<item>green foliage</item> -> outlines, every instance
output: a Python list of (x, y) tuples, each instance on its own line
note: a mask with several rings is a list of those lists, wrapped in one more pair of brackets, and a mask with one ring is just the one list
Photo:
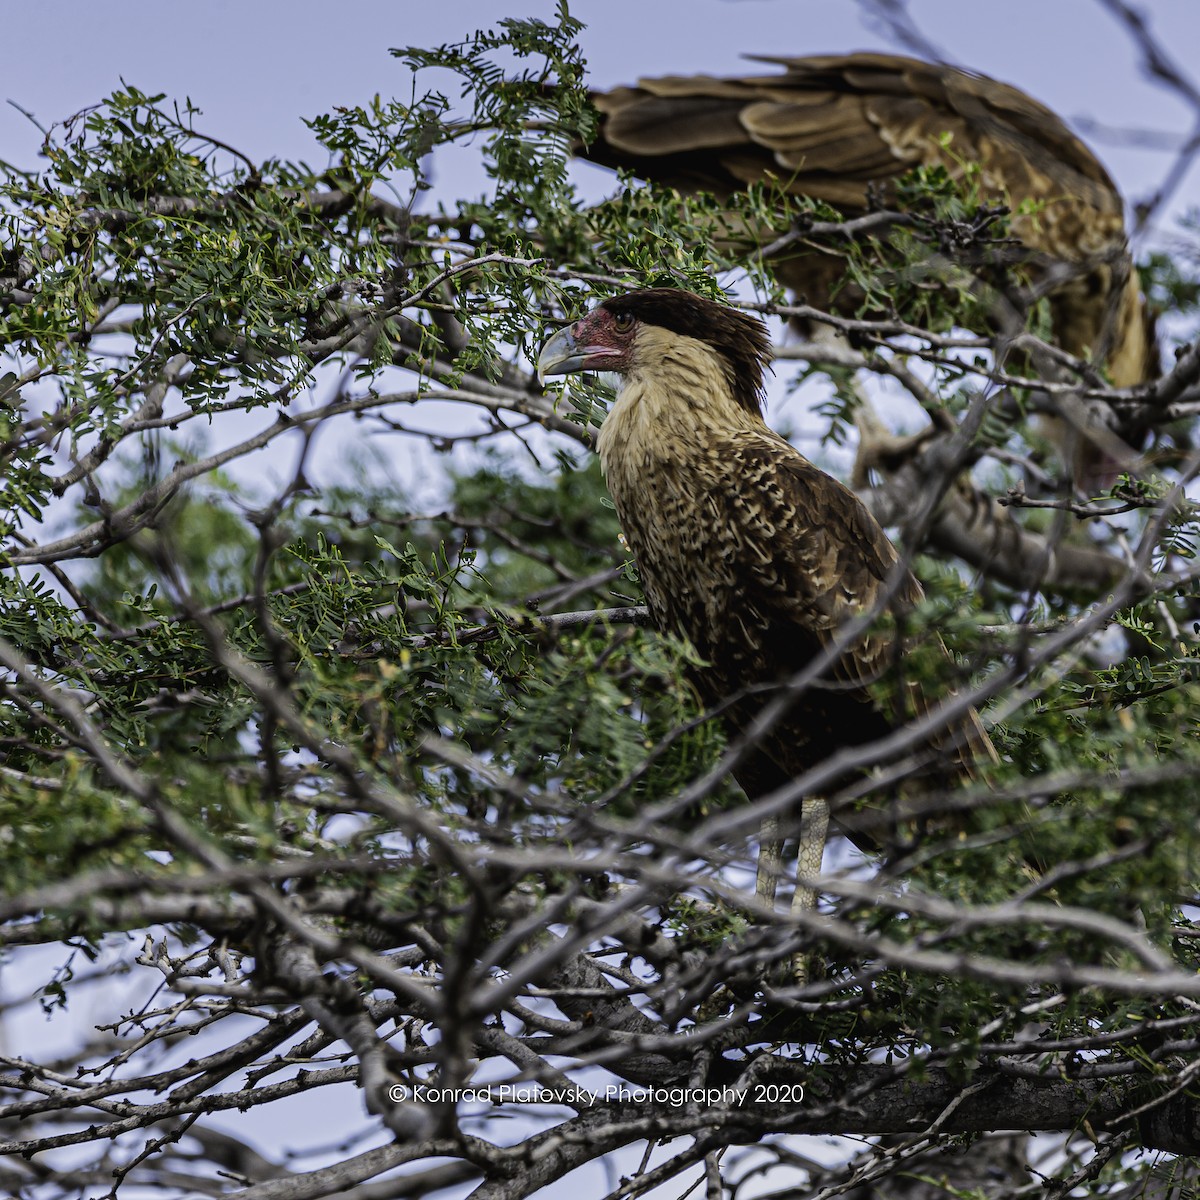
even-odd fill
[[(1178, 255), (1161, 252), (1151, 253), (1139, 266), (1139, 272), (1148, 296), (1158, 313), (1168, 312), (1175, 318), (1193, 316), (1200, 305), (1200, 284), (1195, 277), (1194, 270), (1196, 259), (1195, 247), (1191, 247), (1182, 261)], [(1200, 230), (1200, 212), (1193, 212), (1183, 224), (1193, 239)]]
[[(540, 618), (564, 594), (580, 607), (639, 599), (595, 461), (558, 452), (553, 470), (518, 470), (508, 455), (490, 451), (452, 472), (443, 513), (417, 514), (397, 484), (339, 484), (312, 498), (299, 486), (266, 518), (242, 502), (246, 483), (209, 466), (193, 487), (171, 486), (155, 506), (142, 505), (168, 472), (206, 462), (203, 439), (162, 432), (150, 381), (169, 376), (183, 398), (170, 426), (265, 406), (283, 415), (322, 364), (344, 362), (370, 392), (381, 393), (397, 366), (443, 386), (496, 384), (537, 345), (543, 312), (577, 313), (588, 301), (571, 274), (687, 286), (718, 298), (750, 256), (750, 283), (768, 300), (784, 300), (760, 249), (787, 227), (811, 231), (840, 215), (771, 183), (722, 202), (622, 179), (604, 204), (583, 206), (566, 167), (570, 142), (594, 133), (576, 21), (563, 6), (556, 22), (510, 20), (451, 46), (393, 51), (412, 70), (454, 79), (469, 113), (437, 89), (316, 116), (308, 124), (335, 164), (320, 174), (301, 164), (252, 163), (196, 131), (197, 110), (126, 88), (48, 141), (45, 175), (10, 179), (2, 222), (5, 262), (38, 261), (29, 299), (0, 313), (0, 336), (58, 390), (43, 428), (103, 461), (120, 446), (98, 505), (94, 471), (81, 474), (80, 513), (134, 513), (79, 580), (81, 611), (49, 575), (4, 575), (0, 633), (59, 685), (89, 693), (95, 718), (120, 754), (144, 770), (168, 771), (179, 810), (244, 839), (236, 853), (275, 854), (288, 827), (307, 840), (315, 827), (297, 797), (311, 787), (326, 812), (352, 804), (353, 793), (295, 758), (304, 739), (245, 678), (213, 662), (213, 636), (283, 690), (297, 717), (344, 749), (365, 776), (411, 790), (443, 818), (482, 812), (477, 773), (427, 749), (453, 742), (529, 790), (528, 814), (565, 820), (603, 795), (611, 820), (673, 795), (714, 763), (722, 739), (697, 713), (676, 645), (606, 624), (560, 630)], [(1130, 763), (1190, 759), (1194, 653), (1172, 651), (1157, 602), (1115, 618), (1147, 651), (1103, 669), (1070, 671), (1040, 687), (1031, 706), (1005, 716), (999, 784), (1044, 771), (1108, 772)], [(908, 222), (884, 235), (851, 240), (813, 232), (811, 242), (841, 256), (861, 313), (892, 311), (934, 330), (982, 323), (978, 277), (1006, 269), (1007, 216), (982, 201), (977, 167), (917, 169), (899, 183), (893, 200)], [(976, 672), (998, 653), (979, 627), (1007, 620), (1002, 596), (985, 615), (957, 569), (925, 563), (929, 602), (912, 620), (939, 633)], [(35, 529), (69, 478), (42, 438), (8, 437), (6, 528)], [(492, 186), (487, 195), (414, 218), (412, 205), (429, 191), (423, 163), (439, 146), (477, 133)], [(72, 750), (38, 703), (0, 712), (12, 769), (32, 777), (56, 771)], [(67, 825), (102, 844), (135, 819), (118, 793), (80, 759), (70, 778)], [(939, 860), (929, 886), (978, 903), (998, 899), (1007, 885), (985, 849)], [(1099, 852), (1071, 816), (1091, 805), (1136, 806), (1136, 792), (1080, 791), (1038, 816), (1071, 856)], [(858, 402), (852, 372), (828, 370), (833, 392), (816, 410), (822, 438), (845, 440)], [(1162, 526), (1159, 562), (1189, 560), (1196, 536), (1193, 510), (1183, 505)], [(963, 412), (973, 394), (958, 364), (937, 363), (931, 385), (948, 413)], [(5, 376), (10, 428), (18, 429), (32, 374)], [(945, 689), (944, 660), (936, 653), (905, 665), (928, 689)], [(562, 419), (595, 425), (596, 393), (581, 385)], [(1185, 866), (1165, 861), (1144, 867), (1164, 887), (1183, 887)], [(97, 351), (115, 311), (125, 344), (118, 359)], [(928, 286), (929, 246), (962, 266)], [(46, 870), (67, 875), (66, 860), (51, 838), (39, 851)], [(379, 184), (411, 198), (404, 208), (379, 203)], [(8, 877), (30, 878), (13, 853)], [(1145, 735), (1175, 724), (1189, 736)]]
[[(447, 47), (393, 51), (415, 73), (411, 95), (311, 117), (309, 125), (333, 166), (251, 161), (197, 131), (198, 110), (126, 87), (48, 139), (42, 175), (10, 175), (0, 190), (2, 569), (0, 573), (0, 889), (21, 920), (48, 921), (47, 940), (156, 926), (214, 956), (203, 977), (243, 954), (247, 1012), (291, 1003), (269, 951), (274, 899), (322, 922), (306, 946), (352, 997), (406, 996), (362, 964), (370, 921), (410, 983), (472, 998), (422, 1051), (529, 1023), (521, 1053), (536, 1054), (537, 1013), (566, 986), (540, 958), (554, 928), (571, 928), (570, 952), (608, 954), (623, 998), (661, 986), (646, 1010), (706, 1048), (778, 1042), (779, 967), (812, 931), (764, 919), (744, 888), (756, 830), (733, 824), (744, 797), (713, 770), (730, 748), (688, 683), (696, 652), (616, 614), (642, 597), (588, 439), (608, 402), (602, 387), (582, 382), (557, 406), (533, 385), (527, 366), (548, 326), (625, 283), (682, 285), (716, 298), (750, 290), (767, 306), (787, 299), (762, 248), (793, 230), (801, 247), (844, 261), (843, 303), (939, 331), (986, 329), (987, 291), (1020, 281), (1009, 216), (982, 202), (978, 171), (916, 170), (897, 187), (898, 229), (851, 239), (835, 211), (762, 184), (726, 202), (620, 180), (603, 204), (584, 205), (568, 167), (569, 145), (595, 132), (575, 20), (562, 3), (555, 22), (511, 20)], [(927, 1057), (968, 1078), (985, 1043), (1015, 1038), (1041, 1003), (1054, 1036), (1084, 1038), (1155, 1016), (1187, 1016), (1191, 1000), (1079, 985), (1064, 968), (1140, 970), (1129, 949), (1046, 913), (1047, 908), (1122, 920), (1183, 972), (1196, 970), (1197, 938), (1182, 914), (1198, 882), (1194, 782), (1200, 763), (1195, 562), (1198, 514), (1170, 475), (1124, 482), (1131, 511), (1067, 542), (1074, 551), (1149, 541), (1141, 559), (1179, 578), (1160, 585), (1149, 576), (1116, 602), (976, 578), (934, 545), (916, 561), (928, 598), (907, 618), (903, 678), (936, 695), (983, 686), (1001, 761), (939, 801), (965, 819), (899, 822), (877, 896), (846, 890), (804, 945), (820, 963), (819, 1000), (802, 999), (803, 1041), (825, 1068)], [(871, 327), (855, 343), (909, 382), (924, 419), (959, 421), (991, 387), (989, 364)], [(254, 921), (96, 915), (93, 895), (36, 890), (120, 870), (126, 880), (97, 894), (171, 896), (208, 871), (202, 891), (250, 903)], [(1011, 451), (991, 472), (1002, 477), (1040, 436), (1024, 425), (1030, 394), (1009, 392), (964, 452), (953, 492), (980, 456)], [(823, 391), (805, 419), (805, 436), (845, 443), (862, 411), (856, 370), (810, 367)], [(461, 201), (431, 197), (428, 155), (474, 134), (487, 167), (487, 194)], [(361, 456), (321, 460), (324, 425), (354, 419), (400, 444), (385, 479)], [(827, 781), (831, 800), (885, 809), (908, 796), (885, 774), (895, 761)], [(1180, 312), (1195, 302), (1195, 279), (1157, 262), (1153, 294)], [(418, 430), (431, 392), (455, 414), (410, 454)], [(1013, 965), (1014, 978), (922, 966), (932, 952), (951, 962)], [(46, 986), (46, 1004), (67, 1004), (77, 984), (68, 968)], [(981, 909), (1042, 903), (1021, 919), (976, 920)], [(587, 903), (610, 897), (619, 918), (589, 927)], [(588, 1013), (560, 1022), (576, 1038), (607, 1028)], [(1106, 1059), (1124, 1069), (1143, 1049), (1133, 1040)], [(735, 1034), (704, 1021), (739, 1006)], [(653, 959), (657, 937), (679, 952), (667, 969)], [(301, 438), (305, 448), (289, 482), (277, 479)], [(433, 504), (421, 475), (439, 463)], [(1026, 520), (1039, 533), (1066, 510)], [(454, 87), (420, 90), (427, 73)], [(1042, 971), (1028, 987), (1014, 968)]]

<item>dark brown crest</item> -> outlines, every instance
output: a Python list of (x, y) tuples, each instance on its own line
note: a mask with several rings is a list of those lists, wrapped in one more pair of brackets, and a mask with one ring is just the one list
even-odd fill
[(601, 307), (614, 314), (628, 313), (640, 321), (704, 342), (715, 350), (727, 365), (730, 389), (737, 403), (750, 412), (762, 414), (764, 377), (771, 361), (771, 343), (765, 324), (755, 316), (684, 290), (671, 288), (654, 288), (627, 292), (604, 301)]

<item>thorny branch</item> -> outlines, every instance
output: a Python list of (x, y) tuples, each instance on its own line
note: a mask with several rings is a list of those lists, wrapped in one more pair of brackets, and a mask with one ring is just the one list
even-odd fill
[[(614, 1197), (701, 1172), (711, 1196), (734, 1169), (726, 1148), (758, 1144), (825, 1198), (878, 1182), (956, 1136), (1004, 1129), (1085, 1130), (1099, 1148), (1089, 1161), (1071, 1147), (1051, 1194), (1067, 1195), (1132, 1146), (1190, 1155), (1200, 1150), (1200, 1119), (1190, 1095), (1200, 1055), (1200, 987), (1180, 949), (1200, 939), (1195, 926), (1153, 912), (1100, 910), (1062, 895), (1186, 836), (1170, 818), (1138, 827), (1147, 793), (1195, 783), (1189, 759), (1045, 766), (1035, 778), (903, 795), (931, 733), (993, 700), (993, 722), (1049, 700), (1065, 671), (1146, 595), (1183, 598), (1175, 629), (1186, 628), (1200, 572), (1169, 532), (1185, 508), (1195, 463), (1178, 456), (1169, 487), (1088, 499), (1053, 492), (1059, 469), (1036, 444), (1010, 444), (991, 427), (1035, 411), (1068, 419), (1093, 402), (1153, 431), (1200, 413), (1200, 343), (1185, 346), (1163, 378), (1137, 389), (1108, 388), (1094, 366), (1023, 332), (1012, 339), (1036, 375), (995, 362), (993, 337), (758, 302), (748, 307), (836, 329), (843, 339), (780, 346), (777, 357), (872, 376), (901, 391), (924, 426), (902, 436), (860, 419), (859, 490), (889, 526), (926, 513), (925, 547), (964, 562), (982, 589), (1028, 589), (1031, 603), (994, 620), (988, 672), (909, 727), (828, 761), (753, 805), (727, 806), (728, 770), (869, 623), (844, 631), (783, 689), (763, 688), (757, 727), (662, 795), (653, 784), (709, 725), (698, 712), (651, 736), (602, 786), (540, 771), (558, 729), (525, 731), (538, 753), (511, 754), (517, 732), (484, 728), (478, 693), (455, 712), (454, 676), (472, 664), (516, 694), (529, 681), (528, 659), (606, 637), (598, 657), (576, 665), (596, 692), (562, 740), (578, 739), (607, 702), (604, 669), (613, 662), (621, 706), (648, 720), (662, 682), (620, 640), (646, 616), (621, 572), (622, 548), (508, 503), (485, 510), (344, 508), (323, 497), (307, 452), (273, 500), (244, 514), (256, 569), (240, 586), (210, 592), (220, 564), (190, 565), (177, 514), (194, 486), (240, 466), (253, 475), (293, 430), (310, 441), (362, 417), (407, 438), (396, 411), (483, 411), (481, 431), (440, 430), (441, 443), (512, 439), (499, 417), (516, 415), (534, 461), (592, 444), (589, 426), (533, 383), (526, 353), (505, 342), (474, 358), (488, 279), (539, 277), (542, 315), (559, 317), (563, 284), (628, 287), (633, 277), (549, 266), (538, 254), (482, 251), (373, 191), (329, 186), (295, 191), (296, 207), (359, 238), (372, 227), (397, 256), (391, 274), (357, 272), (317, 290), (309, 324), (288, 343), (231, 322), (216, 341), (226, 373), (277, 358), (287, 381), (196, 400), (204, 358), (174, 345), (211, 295), (179, 306), (131, 353), (137, 306), (118, 294), (0, 387), (13, 416), (0, 443), (6, 466), (39, 454), (55, 510), (13, 504), (6, 555), (13, 612), (31, 603), (19, 583), (48, 577), (96, 636), (76, 643), (55, 625), (0, 638), (0, 697), (17, 717), (0, 731), (0, 780), (35, 814), (79, 792), (105, 811), (107, 842), (83, 873), (15, 884), (0, 899), (0, 939), (16, 955), (59, 943), (100, 960), (93, 977), (72, 967), (9, 1005), (52, 1007), (105, 973), (123, 936), (142, 948), (125, 963), (142, 993), (89, 1044), (55, 1062), (28, 1050), (0, 1057), (0, 1148), (28, 1159), (0, 1171), (0, 1187), (95, 1186), (55, 1151), (89, 1146), (111, 1195), (140, 1181), (217, 1196), (420, 1195), (471, 1185), (476, 1197), (525, 1196), (622, 1147), (678, 1138), (673, 1155), (618, 1184)], [(925, 832), (877, 873), (847, 849), (821, 875), (822, 909), (792, 913), (762, 906), (746, 886), (762, 817), (789, 818), (808, 794), (827, 795), (836, 815), (873, 802)], [(308, 1095), (366, 1112), (362, 1138), (315, 1168), (206, 1123)], [(340, 568), (332, 554), (301, 580), (277, 583), (272, 569), (308, 519), (353, 562), (358, 535), (453, 529), (463, 548), (409, 596), (421, 552), (342, 570), (370, 599), (330, 587)], [(73, 235), (115, 238), (144, 219), (213, 221), (240, 211), (262, 180), (204, 197), (161, 195), (76, 209)], [(1025, 847), (1098, 795), (1134, 812), (1125, 841), (1046, 864)], [(988, 903), (929, 890), (927, 874), (990, 846), (1010, 847), (1008, 890)], [(161, 605), (119, 620), (93, 599), (91, 563), (108, 566), (120, 551), (153, 582)], [(768, 1134), (894, 1135), (834, 1174)], [(483, 576), (521, 562), (524, 604), (456, 603), (477, 545)], [(950, 983), (1001, 997), (981, 1028), (943, 1029), (930, 1020)], [(1103, 0), (1133, 30), (1148, 67), (1200, 111), (1195, 89), (1127, 4)], [(226, 714), (201, 747), (156, 769), (170, 724), (208, 708)], [(349, 720), (308, 684), (320, 656), (362, 685)], [(6, 305), (36, 305), (42, 261), (19, 255), (0, 264)], [(484, 1103), (472, 1112), (441, 1091), (544, 1087), (555, 1104)], [(908, 220), (881, 211), (855, 221), (813, 223), (792, 237), (852, 239)], [(159, 462), (142, 447), (211, 424), (216, 443)], [(785, 986), (777, 966), (801, 950), (829, 961), (807, 989)], [(422, 693), (437, 694), (415, 736), (397, 746), (388, 721)], [(184, 675), (141, 678), (131, 661), (160, 638)], [(1179, 666), (1137, 697), (1186, 686), (1187, 646), (1157, 666)], [(1087, 593), (1060, 621), (1034, 609), (1035, 595)], [(1143, 219), (1164, 203), (1200, 145), (1194, 133)], [(874, 5), (910, 45), (921, 39), (902, 4)], [(83, 362), (99, 382), (85, 400), (67, 378)], [(135, 489), (118, 486), (119, 470), (142, 456), (146, 472)], [(539, 1122), (514, 1143), (508, 1118), (527, 1113)], [(1028, 1027), (1059, 1010), (1073, 1014), (1061, 1031)], [(1047, 528), (1014, 508), (1050, 510), (1064, 519)], [(1068, 516), (1092, 521), (1096, 539), (1075, 538)], [(1102, 709), (1100, 689), (1075, 698), (1080, 712)], [(35, 389), (59, 378), (57, 401)]]

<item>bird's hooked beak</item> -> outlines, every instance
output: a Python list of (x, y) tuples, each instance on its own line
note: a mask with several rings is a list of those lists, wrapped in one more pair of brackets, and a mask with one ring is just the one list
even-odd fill
[(586, 334), (588, 322), (586, 318), (574, 325), (563, 328), (548, 340), (542, 348), (536, 364), (538, 383), (544, 383), (545, 378), (552, 375), (563, 375), (583, 371), (604, 371), (613, 369), (605, 360), (621, 357), (621, 351), (613, 346), (585, 341), (582, 346), (576, 336), (577, 331)]
[(539, 385), (543, 384), (547, 376), (573, 373), (582, 370), (584, 361), (587, 356), (587, 350), (579, 347), (574, 335), (574, 325), (559, 330), (542, 347), (536, 365), (537, 377)]

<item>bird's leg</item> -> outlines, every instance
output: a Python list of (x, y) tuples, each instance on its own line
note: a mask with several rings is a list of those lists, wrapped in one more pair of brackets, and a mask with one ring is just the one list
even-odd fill
[[(808, 913), (816, 908), (818, 890), (803, 883), (807, 879), (812, 879), (820, 874), (829, 821), (829, 804), (821, 797), (809, 797), (802, 801), (796, 872), (796, 881), (791, 907), (792, 914)], [(799, 952), (793, 956), (792, 965), (793, 982), (798, 986), (805, 987), (809, 978), (809, 963), (805, 954)]]
[(773, 815), (763, 818), (760, 835), (760, 845), (756, 878), (756, 894), (759, 900), (769, 906), (774, 906), (782, 863), (783, 841), (779, 833), (779, 819)]

